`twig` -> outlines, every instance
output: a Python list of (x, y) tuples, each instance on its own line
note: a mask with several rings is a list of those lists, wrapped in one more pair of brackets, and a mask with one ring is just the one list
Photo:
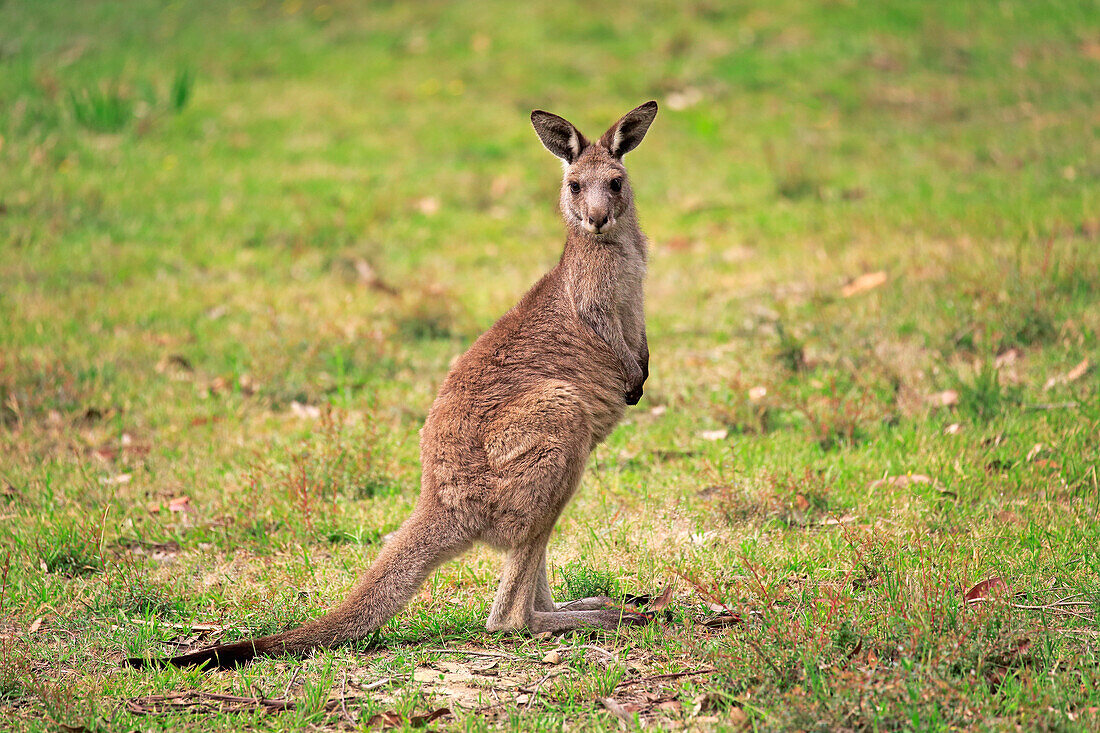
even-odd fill
[(520, 656), (504, 653), (458, 649), (428, 648), (422, 651), (429, 653), (438, 653), (477, 656), (516, 660), (523, 659)]
[(714, 668), (706, 668), (698, 670), (644, 677), (623, 681), (618, 684), (615, 689), (644, 682), (673, 679), (710, 673), (719, 671)]
[(287, 697), (292, 686), (302, 666), (299, 666), (294, 669), (293, 673), (284, 690), (282, 697), (285, 698)]
[(1045, 403), (1029, 404), (1022, 406), (1027, 410), (1033, 410), (1037, 411), (1042, 410), (1073, 409), (1077, 407), (1078, 403), (1075, 401), (1067, 401), (1069, 402), (1051, 403)]
[(531, 692), (525, 707), (529, 710), (533, 703), (543, 684), (552, 677), (555, 673), (554, 671), (550, 671), (537, 683)]
[(347, 668), (345, 667), (343, 671), (343, 677), (341, 691), (340, 705), (343, 715), (348, 721), (354, 725), (356, 721), (350, 716), (346, 707), (346, 696), (347, 674)]

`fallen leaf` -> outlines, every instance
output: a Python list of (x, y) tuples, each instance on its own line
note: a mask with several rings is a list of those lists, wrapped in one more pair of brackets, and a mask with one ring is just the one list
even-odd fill
[(725, 439), (729, 432), (725, 429), (717, 429), (719, 430), (703, 431), (698, 434), (701, 439), (709, 441), (717, 441)]
[(129, 483), (132, 479), (132, 475), (127, 473), (119, 474), (114, 476), (101, 479), (100, 482), (105, 485), (124, 485)]
[(819, 525), (826, 526), (848, 524), (854, 522), (858, 518), (856, 515), (846, 514), (840, 517), (832, 517), (834, 516), (827, 517), (820, 521)]
[(292, 401), (290, 405), (290, 410), (293, 415), (300, 418), (313, 419), (319, 418), (321, 414), (321, 410), (317, 406), (300, 403), (296, 401)]
[(383, 292), (390, 295), (397, 295), (399, 291), (381, 278), (369, 262), (363, 259), (356, 259), (353, 264), (360, 282), (367, 287)]
[(673, 589), (671, 585), (667, 585), (658, 597), (647, 605), (647, 610), (651, 612), (658, 612), (663, 610), (669, 606), (671, 602), (673, 593)]
[(743, 619), (739, 614), (731, 613), (723, 613), (716, 616), (703, 620), (703, 625), (709, 628), (723, 628), (731, 626), (738, 625), (743, 623)]
[(750, 401), (757, 402), (763, 399), (767, 395), (768, 391), (765, 386), (756, 386), (748, 390), (748, 394)]
[(41, 628), (46, 617), (42, 616), (34, 620), (30, 625), (27, 630), (27, 634), (34, 634)]
[(1068, 382), (1072, 382), (1084, 376), (1089, 370), (1091, 365), (1087, 358), (1080, 362), (1066, 374), (1065, 379)]
[(1088, 358), (1085, 358), (1066, 373), (1066, 374), (1049, 378), (1044, 385), (1044, 390), (1049, 390), (1059, 384), (1067, 384), (1076, 381), (1088, 373), (1092, 366)]
[(881, 286), (887, 282), (888, 277), (885, 271), (875, 271), (877, 272), (866, 273), (857, 277), (841, 289), (841, 294), (845, 299), (861, 293), (866, 292)]
[(1001, 595), (1007, 592), (1008, 588), (1006, 583), (999, 577), (993, 577), (978, 583), (971, 588), (965, 593), (964, 598), (965, 602), (970, 603), (974, 603), (988, 598), (995, 595)]
[(955, 390), (945, 390), (926, 397), (926, 401), (934, 406), (947, 407), (956, 406), (959, 402), (959, 393)]
[(1026, 460), (1029, 462), (1036, 458), (1039, 454), (1043, 451), (1044, 447), (1042, 443), (1035, 443), (1026, 455)]
[(549, 664), (559, 664), (561, 661), (561, 656), (558, 651), (554, 650), (549, 652), (542, 658), (542, 662)]
[(959, 423), (953, 423), (944, 428), (944, 434), (949, 435), (954, 435), (960, 433), (962, 429), (962, 425)]
[(999, 369), (1015, 364), (1023, 355), (1023, 351), (1016, 347), (1012, 347), (996, 356), (994, 362), (994, 368)]
[(180, 496), (170, 500), (168, 504), (168, 508), (170, 512), (185, 512), (190, 511), (190, 498), (187, 496)]
[(703, 100), (703, 93), (698, 89), (689, 87), (679, 91), (674, 91), (669, 93), (666, 99), (666, 106), (673, 111), (681, 111), (697, 104)]
[(185, 372), (193, 372), (193, 365), (186, 357), (180, 354), (167, 354), (156, 364), (155, 368), (158, 373), (162, 373), (174, 369)]
[(921, 474), (905, 474), (896, 476), (888, 476), (884, 478), (873, 481), (869, 484), (868, 488), (877, 488), (885, 486), (891, 486), (897, 488), (905, 488), (913, 484), (935, 484), (934, 480), (929, 476)]
[(238, 379), (238, 386), (242, 394), (246, 396), (251, 396), (257, 391), (258, 385), (250, 375), (246, 374), (242, 374)]
[(635, 715), (623, 705), (611, 698), (601, 698), (600, 702), (611, 714), (632, 725), (635, 720)]
[[(367, 722), (367, 727), (373, 727), (379, 724), (384, 728), (404, 727), (406, 720), (401, 714), (394, 711), (387, 711), (372, 716)], [(428, 713), (409, 716), (407, 722), (410, 727), (423, 727), (432, 722), (451, 713), (450, 708), (440, 708)]]

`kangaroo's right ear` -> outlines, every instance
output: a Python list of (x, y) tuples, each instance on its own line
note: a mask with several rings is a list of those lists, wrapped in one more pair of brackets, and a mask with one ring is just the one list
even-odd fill
[(569, 164), (573, 163), (590, 143), (576, 127), (562, 117), (540, 110), (536, 110), (531, 113), (532, 124), (541, 141), (549, 151)]

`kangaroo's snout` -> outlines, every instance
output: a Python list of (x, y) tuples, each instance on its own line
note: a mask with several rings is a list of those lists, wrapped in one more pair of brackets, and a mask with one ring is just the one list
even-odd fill
[(585, 230), (591, 233), (599, 234), (604, 233), (612, 228), (614, 220), (610, 215), (605, 212), (599, 212), (594, 214), (590, 212), (586, 217), (582, 225)]

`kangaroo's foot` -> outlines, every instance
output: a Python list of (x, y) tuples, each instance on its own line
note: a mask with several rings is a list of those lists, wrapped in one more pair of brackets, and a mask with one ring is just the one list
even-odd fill
[(619, 609), (623, 604), (607, 596), (594, 596), (566, 602), (554, 603), (552, 608), (546, 609), (535, 609), (538, 610), (545, 610), (553, 612), (596, 610), (608, 609), (615, 610)]
[(544, 612), (534, 611), (526, 626), (534, 634), (548, 632), (555, 633), (574, 630), (599, 629), (611, 631), (623, 626), (640, 626), (650, 623), (650, 618), (642, 614), (610, 609)]

